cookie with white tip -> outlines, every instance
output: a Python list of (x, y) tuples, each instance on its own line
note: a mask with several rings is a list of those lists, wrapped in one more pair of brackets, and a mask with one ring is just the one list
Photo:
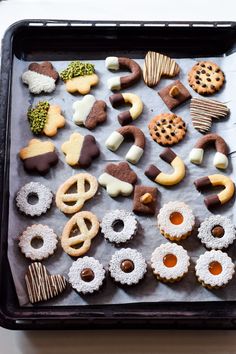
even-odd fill
[(24, 84), (28, 85), (29, 91), (34, 94), (39, 94), (43, 92), (48, 93), (50, 93), (54, 91), (56, 87), (56, 82), (59, 76), (58, 72), (54, 69), (52, 64), (47, 61), (40, 64), (38, 63), (31, 63), (29, 66), (27, 71), (22, 74), (22, 80)]
[(75, 124), (84, 126), (88, 129), (93, 129), (99, 124), (101, 124), (106, 121), (107, 117), (107, 111), (106, 113), (107, 106), (104, 100), (96, 100), (96, 98), (92, 95), (85, 95), (82, 100), (79, 100), (73, 103), (73, 108), (74, 112), (73, 116), (73, 120)]
[(128, 196), (132, 193), (133, 189), (133, 185), (137, 182), (137, 176), (135, 172), (130, 168), (128, 163), (123, 162), (116, 164), (108, 164), (105, 169), (105, 173), (101, 174), (98, 180), (99, 184), (106, 188), (108, 194), (112, 197), (116, 197), (120, 195), (124, 196)]

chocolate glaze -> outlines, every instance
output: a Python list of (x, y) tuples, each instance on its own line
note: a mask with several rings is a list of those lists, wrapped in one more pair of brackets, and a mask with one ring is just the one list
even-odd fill
[(161, 172), (155, 165), (151, 164), (151, 166), (150, 164), (147, 170), (145, 170), (145, 175), (150, 179), (154, 181), (155, 181), (155, 179)]
[(122, 94), (118, 93), (111, 95), (109, 98), (111, 104), (113, 108), (116, 108), (123, 104), (125, 104), (125, 102)]
[(120, 162), (122, 163), (114, 164), (108, 164), (105, 169), (105, 173), (106, 172), (112, 176), (120, 180), (131, 184), (135, 184), (137, 180), (137, 176), (135, 172), (130, 168), (128, 163), (126, 162)]
[(118, 120), (122, 127), (123, 126), (127, 125), (133, 122), (133, 120), (131, 116), (129, 111), (127, 111), (120, 113), (118, 116)]
[(28, 158), (24, 160), (23, 161), (24, 167), (27, 171), (32, 172), (37, 172), (43, 175), (47, 173), (52, 166), (56, 165), (58, 161), (58, 157), (56, 153), (54, 152), (50, 152)]
[(119, 57), (118, 59), (119, 63), (119, 67), (122, 69), (125, 68), (130, 70), (131, 72), (131, 74), (124, 76), (120, 78), (121, 86), (122, 89), (127, 88), (133, 85), (137, 82), (138, 82), (141, 77), (142, 73), (140, 66), (133, 60), (128, 58), (123, 57)]
[(138, 146), (143, 149), (145, 148), (145, 137), (143, 132), (139, 128), (132, 125), (128, 125), (117, 129), (117, 132), (121, 134), (125, 138), (133, 137), (134, 139), (134, 144)]
[(209, 196), (204, 199), (204, 202), (208, 209), (210, 209), (221, 206), (221, 203), (217, 195), (216, 194), (214, 195)]
[(128, 259), (124, 260), (123, 260), (120, 265), (121, 270), (125, 273), (131, 273), (134, 269), (134, 265), (133, 261), (132, 261)]
[(80, 274), (81, 279), (86, 282), (91, 282), (94, 278), (95, 276), (93, 270), (90, 268), (86, 268), (82, 270)]
[(57, 80), (59, 76), (57, 71), (53, 69), (53, 67), (51, 63), (47, 61), (46, 61), (41, 64), (35, 63), (31, 63), (28, 68), (30, 70), (38, 73), (44, 75), (48, 76), (52, 78), (56, 81)]
[(89, 167), (94, 159), (98, 157), (100, 154), (100, 150), (98, 146), (95, 138), (91, 135), (86, 135), (84, 138), (83, 144), (81, 150), (79, 159), (78, 163), (80, 167), (85, 168)]
[(201, 191), (202, 189), (207, 188), (212, 186), (212, 184), (209, 178), (206, 176), (207, 177), (203, 177), (198, 179), (194, 181), (194, 184), (197, 190)]
[(161, 159), (170, 164), (171, 164), (171, 162), (175, 159), (177, 155), (174, 152), (174, 151), (169, 148), (165, 148), (161, 154), (159, 155)]
[(205, 149), (210, 145), (214, 145), (216, 150), (221, 153), (226, 155), (229, 153), (229, 149), (224, 139), (217, 134), (215, 134), (211, 133), (213, 134), (208, 134), (204, 136), (198, 140), (195, 146), (195, 148), (200, 148)]
[(96, 100), (88, 116), (85, 121), (85, 127), (88, 129), (94, 129), (97, 125), (103, 123), (105, 120), (106, 122), (107, 116), (106, 110), (107, 106), (106, 103), (102, 100)]

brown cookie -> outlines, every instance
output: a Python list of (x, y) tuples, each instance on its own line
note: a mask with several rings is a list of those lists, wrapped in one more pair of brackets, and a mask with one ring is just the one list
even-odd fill
[(138, 214), (143, 214), (154, 215), (156, 210), (157, 194), (157, 189), (155, 188), (142, 185), (137, 185), (134, 190), (133, 207), (133, 211)]
[(170, 111), (186, 101), (191, 98), (191, 95), (184, 85), (178, 80), (174, 81), (174, 82), (160, 90), (158, 93)]
[(190, 71), (188, 77), (189, 85), (198, 93), (202, 95), (210, 95), (220, 90), (224, 83), (225, 77), (224, 79), (224, 74), (218, 65), (212, 62), (208, 61), (201, 61), (194, 65)]
[(182, 118), (171, 113), (162, 113), (162, 114), (155, 116), (150, 122), (148, 126), (150, 134), (153, 140), (159, 144), (163, 146), (171, 146), (181, 141), (184, 137), (186, 133), (186, 125)]
[(131, 184), (135, 184), (137, 180), (137, 176), (135, 172), (130, 168), (128, 163), (124, 162), (121, 162), (117, 164), (108, 164), (105, 169), (105, 172), (116, 178), (120, 180)]
[(50, 62), (46, 61), (40, 64), (36, 63), (31, 63), (28, 68), (28, 70), (36, 72), (43, 75), (48, 76), (52, 78), (56, 81), (58, 79), (59, 75), (57, 71), (55, 70), (54, 70), (53, 66)]

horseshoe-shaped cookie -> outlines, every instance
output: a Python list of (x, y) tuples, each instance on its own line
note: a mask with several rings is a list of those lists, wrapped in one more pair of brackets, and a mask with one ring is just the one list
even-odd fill
[(159, 155), (161, 159), (168, 163), (173, 167), (174, 171), (173, 173), (169, 174), (164, 173), (160, 170), (154, 165), (150, 165), (146, 171), (145, 170), (145, 175), (150, 179), (159, 184), (169, 186), (177, 184), (185, 177), (185, 166), (181, 158), (174, 153), (174, 151), (169, 148), (167, 148)]
[[(61, 244), (64, 251), (71, 256), (78, 257), (84, 255), (90, 248), (91, 244), (91, 240), (98, 234), (99, 228), (99, 222), (97, 218), (93, 213), (87, 211), (83, 211), (74, 215), (66, 224), (62, 233), (61, 240)], [(79, 234), (71, 236), (75, 229), (79, 229)], [(90, 229), (85, 222), (88, 221), (91, 225)], [(81, 247), (76, 247), (81, 244)]]
[(110, 70), (114, 70), (125, 69), (131, 71), (131, 74), (122, 77), (118, 76), (108, 79), (107, 84), (109, 89), (112, 90), (119, 90), (127, 88), (133, 85), (141, 78), (142, 72), (140, 67), (134, 60), (124, 57), (107, 57), (105, 61), (106, 68)]
[(220, 169), (226, 169), (228, 165), (228, 159), (227, 155), (229, 151), (226, 143), (224, 139), (218, 135), (216, 134), (208, 134), (199, 139), (194, 147), (191, 151), (189, 157), (190, 161), (195, 164), (201, 164), (203, 159), (205, 149), (210, 145), (214, 145), (216, 150), (216, 154), (215, 154), (213, 162), (214, 166)]
[(209, 210), (210, 209), (219, 206), (220, 206), (226, 203), (233, 197), (235, 190), (235, 186), (233, 182), (229, 177), (219, 174), (216, 174), (212, 175), (200, 178), (194, 181), (194, 184), (197, 190), (201, 191), (208, 187), (223, 186), (224, 188), (220, 193), (209, 196), (207, 196), (204, 200), (205, 204)]
[(127, 161), (131, 162), (132, 164), (136, 164), (140, 159), (144, 151), (145, 143), (145, 137), (142, 131), (138, 128), (137, 127), (128, 125), (128, 126), (123, 127), (118, 129), (111, 134), (108, 138), (105, 143), (106, 147), (112, 151), (116, 151), (119, 147), (126, 137), (130, 137), (130, 136), (134, 138), (134, 143), (128, 151), (128, 152), (125, 157)]
[(136, 95), (132, 93), (125, 93), (121, 94), (117, 93), (109, 97), (109, 99), (113, 108), (115, 108), (125, 104), (131, 104), (131, 106), (130, 110), (126, 111), (123, 112), (118, 115), (118, 120), (120, 124), (122, 126), (130, 124), (140, 116), (143, 110), (143, 104), (140, 98)]
[[(59, 188), (56, 194), (56, 204), (59, 209), (64, 213), (71, 214), (79, 211), (83, 206), (86, 200), (90, 199), (96, 194), (98, 187), (98, 183), (95, 177), (87, 173), (80, 173), (71, 177), (64, 182)], [(77, 188), (77, 192), (73, 193), (67, 193), (70, 188), (76, 184)], [(89, 184), (89, 188), (86, 192), (85, 186), (87, 182)], [(75, 203), (72, 206), (71, 203)]]

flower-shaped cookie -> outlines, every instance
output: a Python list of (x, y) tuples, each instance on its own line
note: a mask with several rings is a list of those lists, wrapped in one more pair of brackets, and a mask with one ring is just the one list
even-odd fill
[(56, 86), (56, 82), (59, 76), (57, 72), (53, 67), (51, 63), (46, 61), (40, 64), (36, 63), (31, 63), (29, 66), (27, 71), (23, 73), (22, 78), (23, 83), (27, 84), (29, 88), (29, 91), (34, 94), (39, 94), (42, 92), (50, 93), (55, 90)]
[(85, 168), (89, 167), (94, 159), (98, 157), (100, 153), (100, 150), (98, 146), (95, 138), (91, 135), (82, 136), (81, 134), (77, 133), (72, 133), (69, 140), (64, 143), (61, 147), (62, 151), (66, 156), (66, 162), (71, 166), (76, 166), (76, 165), (80, 167)]

